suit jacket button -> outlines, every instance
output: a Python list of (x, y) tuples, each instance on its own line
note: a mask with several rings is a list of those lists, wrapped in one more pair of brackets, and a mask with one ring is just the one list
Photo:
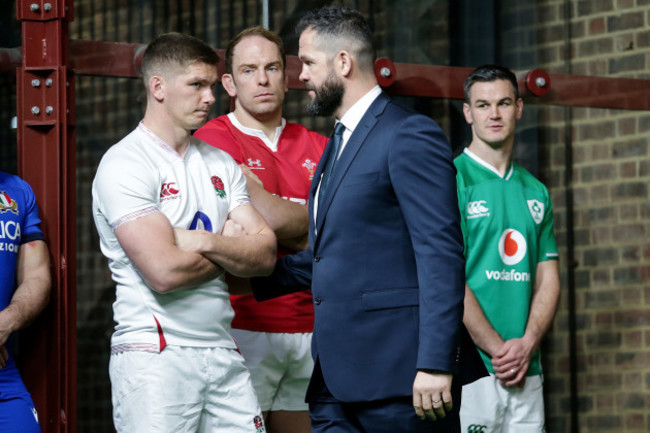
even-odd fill
[(319, 262), (320, 260), (320, 256), (315, 256), (314, 259), (315, 262)]
[(318, 297), (314, 299), (314, 302), (316, 305), (320, 305), (322, 301), (322, 299)]

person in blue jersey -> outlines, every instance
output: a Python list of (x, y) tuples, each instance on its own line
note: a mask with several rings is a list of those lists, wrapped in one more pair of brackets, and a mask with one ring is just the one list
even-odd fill
[(539, 346), (553, 319), (559, 296), (558, 253), (553, 230), (552, 202), (545, 186), (512, 160), (516, 122), (522, 116), (523, 102), (518, 93), (516, 77), (509, 69), (495, 65), (487, 65), (475, 69), (465, 80), (464, 116), (472, 131), (472, 142), (454, 162), (457, 170), (457, 185), (466, 260), (466, 285), (464, 322), (480, 352), (490, 375), (464, 387), (460, 413), (462, 432), (503, 433), (529, 433), (545, 431), (542, 374)]
[(51, 283), (50, 262), (47, 248), (39, 223), (38, 210), (34, 194), (30, 186), (19, 177), (0, 172), (0, 267), (3, 277), (0, 281), (0, 432), (12, 432), (33, 433), (41, 431), (35, 406), (21, 378), (10, 349), (10, 338), (13, 333), (29, 324), (45, 307), (49, 299)]

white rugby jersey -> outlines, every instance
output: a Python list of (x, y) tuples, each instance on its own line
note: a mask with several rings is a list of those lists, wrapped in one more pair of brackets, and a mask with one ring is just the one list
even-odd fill
[(190, 346), (206, 346), (236, 347), (230, 335), (230, 324), (234, 316), (223, 275), (194, 289), (165, 294), (157, 293), (148, 287), (120, 245), (114, 231), (120, 225), (155, 212), (162, 212), (175, 228), (207, 230), (216, 233), (220, 233), (229, 213), (239, 205), (250, 203), (244, 176), (236, 163), (228, 154), (192, 137), (183, 157), (141, 123), (136, 129), (108, 150), (101, 160), (92, 186), (93, 215), (99, 234), (102, 253), (109, 259), (109, 267), (116, 285), (116, 299), (113, 305), (114, 319), (117, 323), (112, 338), (112, 347), (159, 351), (167, 344)]

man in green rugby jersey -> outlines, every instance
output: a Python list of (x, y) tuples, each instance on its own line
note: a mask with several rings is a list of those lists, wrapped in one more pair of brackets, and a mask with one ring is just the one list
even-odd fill
[(457, 184), (466, 259), (466, 288), (464, 322), (480, 352), (490, 375), (464, 387), (460, 414), (462, 431), (487, 433), (498, 432), (543, 432), (545, 427), (541, 364), (539, 346), (554, 317), (559, 297), (558, 253), (553, 230), (552, 202), (545, 186), (511, 159), (515, 136), (516, 121), (522, 117), (523, 102), (518, 93), (516, 77), (509, 69), (495, 65), (486, 65), (475, 69), (465, 80), (464, 116), (472, 130), (472, 142), (456, 160)]

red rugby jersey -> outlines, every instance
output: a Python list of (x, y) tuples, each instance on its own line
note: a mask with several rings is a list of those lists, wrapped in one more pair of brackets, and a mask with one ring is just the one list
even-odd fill
[[(246, 134), (233, 125), (226, 114), (210, 121), (195, 132), (194, 136), (229, 153), (239, 164), (245, 164), (259, 177), (267, 191), (288, 200), (306, 205), (312, 178), (319, 160), (327, 143), (327, 138), (298, 124), (287, 122), (277, 142), (277, 151), (273, 151), (258, 137)], [(314, 314), (311, 290), (287, 295), (259, 304), (252, 295), (231, 295), (231, 302), (235, 311), (232, 328), (277, 333), (313, 332)], [(290, 253), (287, 249), (279, 248), (278, 257)]]

